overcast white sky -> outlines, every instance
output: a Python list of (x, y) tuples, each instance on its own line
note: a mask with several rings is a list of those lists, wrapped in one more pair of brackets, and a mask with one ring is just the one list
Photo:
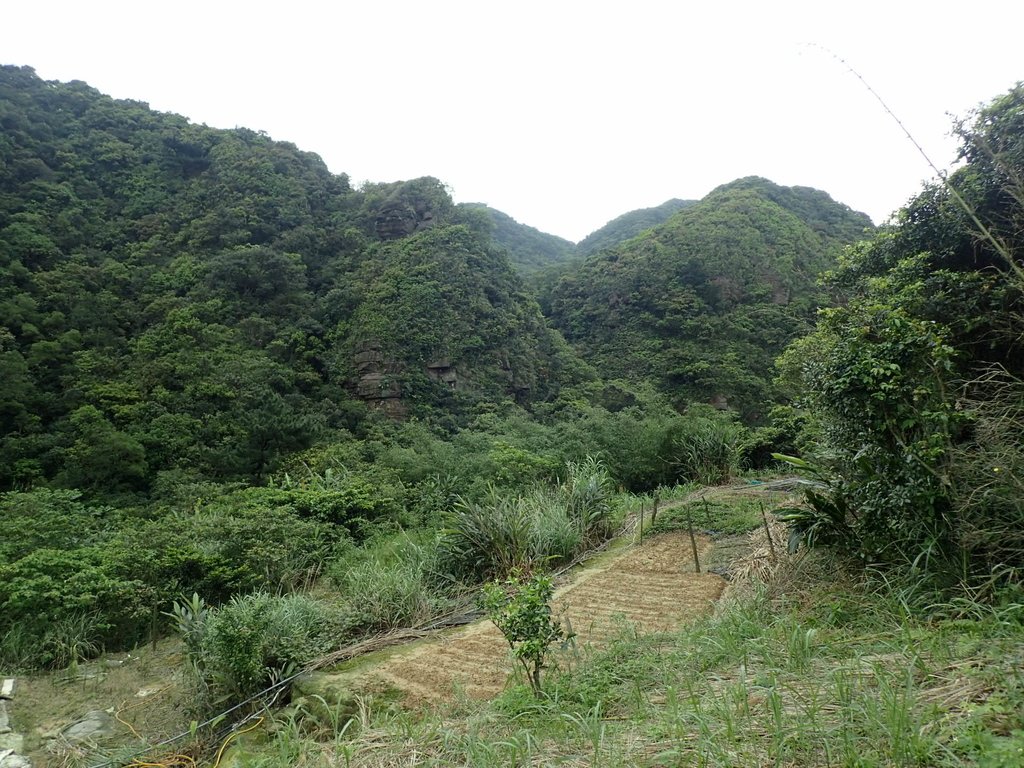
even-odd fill
[(782, 184), (815, 186), (880, 222), (915, 193), (932, 171), (862, 84), (819, 45), (846, 59), (878, 91), (941, 168), (956, 156), (947, 113), (962, 114), (1024, 80), (1024, 2), (959, 3), (859, 0), (855, 2), (726, 2), (592, 2), (347, 0), (122, 2), (30, 0), (6, 5), (0, 30), (0, 63), (30, 65), (45, 79), (86, 81), (102, 91), (217, 127), (247, 126), (321, 155), (332, 171), (348, 173), (354, 183), (436, 176), (450, 186), (457, 201), (482, 201), (540, 229), (577, 241), (619, 214), (674, 198), (699, 198), (718, 185), (745, 175), (762, 175)]

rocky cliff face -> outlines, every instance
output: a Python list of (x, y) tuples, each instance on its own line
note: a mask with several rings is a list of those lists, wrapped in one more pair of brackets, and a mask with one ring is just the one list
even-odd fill
[(452, 389), (458, 389), (459, 377), (457, 372), (450, 359), (445, 357), (427, 363), (426, 368), (427, 375), (431, 380), (442, 383)]
[(396, 201), (387, 204), (379, 211), (374, 221), (375, 232), (381, 240), (393, 240), (405, 237), (432, 226), (437, 222), (434, 212), (424, 206), (424, 210), (417, 210), (417, 206), (401, 201)]
[(394, 418), (400, 418), (406, 415), (408, 409), (401, 399), (402, 391), (399, 377), (402, 371), (402, 364), (387, 360), (380, 344), (375, 342), (366, 342), (358, 348), (352, 360), (357, 374), (355, 386), (357, 396), (373, 407), (384, 412)]
[(378, 186), (377, 191), (380, 195), (371, 207), (374, 230), (379, 239), (386, 241), (397, 240), (450, 221), (455, 208), (447, 191), (441, 182), (431, 177), (417, 179)]
[[(379, 342), (369, 341), (360, 345), (351, 360), (356, 373), (354, 388), (358, 397), (375, 409), (381, 411), (394, 418), (400, 419), (408, 415), (409, 407), (402, 384), (405, 374), (414, 373), (407, 365), (388, 357)], [(495, 367), (485, 365), (476, 369), (477, 378), (495, 378), (503, 385), (504, 393), (522, 404), (530, 398), (531, 386), (526, 377), (518, 374), (508, 353), (503, 351), (495, 354)], [(456, 364), (450, 357), (439, 357), (427, 362), (422, 369), (429, 381), (445, 389), (456, 391), (464, 391), (472, 389), (474, 381), (474, 369), (468, 365)], [(492, 368), (488, 374), (483, 368)]]
[(379, 240), (368, 248), (358, 270), (359, 288), (350, 292), (357, 303), (345, 323), (345, 336), (341, 343), (342, 374), (353, 393), (372, 407), (396, 416), (429, 414), (437, 408), (465, 411), (474, 403), (512, 398), (523, 404), (550, 395), (572, 377), (591, 374), (547, 324), (502, 250), (494, 245), (486, 226), (477, 226), (480, 216), (459, 221), (450, 199), (437, 181), (429, 178), (372, 188), (373, 202), (364, 208)]

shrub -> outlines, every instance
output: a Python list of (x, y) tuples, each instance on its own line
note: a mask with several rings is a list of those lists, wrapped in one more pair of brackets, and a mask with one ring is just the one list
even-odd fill
[(555, 477), (559, 464), (553, 459), (499, 440), (494, 444), (487, 457), (490, 464), (494, 467), (493, 480), (496, 485), (507, 488), (516, 488)]
[(810, 506), (812, 522), (833, 533), (847, 527), (853, 533), (836, 546), (875, 564), (910, 565), (939, 587), (977, 583), (987, 591), (1000, 572), (1010, 575), (1021, 562), (1020, 385), (990, 377), (995, 365), (1019, 376), (1024, 360), (1021, 343), (1024, 326), (1024, 269), (1021, 261), (1024, 227), (1024, 145), (1021, 141), (1024, 89), (1020, 84), (957, 125), (962, 163), (956, 171), (928, 186), (896, 215), (892, 226), (846, 253), (829, 282), (848, 291), (848, 300), (820, 314), (816, 332), (796, 343), (784, 357), (784, 366), (800, 373), (804, 401), (822, 443), (819, 458), (835, 478)]
[(566, 479), (555, 488), (540, 485), (519, 496), (505, 495), (493, 488), (484, 499), (477, 501), (461, 499), (449, 517), (441, 542), (445, 561), (457, 576), (483, 579), (506, 576), (516, 570), (529, 571), (537, 564), (568, 561), (585, 549), (607, 538), (614, 530), (616, 522), (612, 502), (612, 483), (603, 465), (591, 457), (581, 462), (566, 464)]
[(738, 446), (739, 461), (743, 468), (758, 470), (778, 466), (774, 454), (792, 455), (800, 455), (805, 445), (804, 436), (807, 428), (805, 416), (791, 406), (775, 406), (770, 411), (767, 424), (747, 432)]
[(672, 409), (651, 404), (645, 409), (638, 406), (632, 406), (612, 414), (602, 408), (585, 407), (583, 417), (559, 424), (559, 443), (562, 447), (562, 454), (567, 460), (584, 461), (589, 454), (601, 457), (613, 478), (615, 484), (633, 492), (646, 491), (671, 482), (674, 476), (667, 437), (681, 417)]
[(302, 595), (271, 596), (265, 592), (233, 598), (226, 604), (210, 612), (206, 620), (196, 665), (214, 693), (233, 699), (241, 699), (255, 694), (330, 649), (336, 641), (336, 623), (334, 615), (317, 601)]
[(140, 521), (118, 533), (114, 543), (123, 551), (130, 554), (130, 571), (158, 591), (163, 606), (183, 593), (197, 592), (213, 604), (222, 603), (235, 594), (257, 590), (288, 591), (303, 587), (315, 578), (334, 546), (336, 531), (328, 524), (301, 518), (287, 506), (275, 506), (258, 495), (242, 493), (224, 496), (187, 513), (171, 514), (157, 521)]
[(870, 561), (910, 562), (938, 554), (948, 558), (952, 541), (948, 523), (948, 450), (965, 417), (950, 395), (950, 376), (956, 352), (946, 342), (947, 329), (936, 323), (911, 316), (904, 308), (854, 301), (844, 307), (823, 312), (816, 335), (801, 342), (809, 400), (822, 426), (822, 436), (829, 452), (831, 479), (809, 502), (832, 532), (850, 528), (841, 539), (860, 550), (855, 554)]
[(496, 625), (508, 642), (514, 656), (522, 665), (535, 697), (541, 697), (541, 673), (552, 644), (568, 640), (570, 636), (560, 623), (552, 618), (550, 602), (554, 590), (551, 578), (537, 574), (525, 580), (519, 573), (514, 573), (502, 582), (491, 582), (484, 586), (482, 602), (489, 619)]
[(78, 491), (64, 490), (36, 489), (31, 491), (0, 494), (0, 563), (10, 563), (40, 548), (59, 549), (65, 550), (98, 543), (109, 536), (103, 530), (109, 520), (116, 518), (115, 511), (107, 507), (89, 506), (81, 501), (82, 494)]
[(674, 480), (711, 485), (727, 482), (736, 471), (739, 457), (739, 446), (745, 434), (745, 429), (736, 422), (733, 415), (717, 411), (709, 406), (695, 405), (690, 407), (684, 417), (676, 422), (668, 437), (670, 462), (674, 473)]
[(111, 548), (87, 547), (69, 551), (39, 549), (8, 565), (0, 566), (0, 612), (6, 624), (35, 639), (38, 652), (32, 664), (36, 666), (58, 666), (71, 660), (69, 655), (84, 656), (106, 647), (127, 647), (140, 639), (149, 627), (150, 601), (146, 599), (150, 592), (141, 582), (124, 577), (119, 559), (123, 554)]

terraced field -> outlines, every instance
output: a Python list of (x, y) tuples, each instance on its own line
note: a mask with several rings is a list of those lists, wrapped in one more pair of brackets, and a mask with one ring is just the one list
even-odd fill
[[(668, 630), (709, 611), (727, 584), (719, 575), (695, 573), (690, 540), (686, 533), (674, 532), (646, 540), (642, 545), (630, 546), (617, 555), (606, 555), (597, 565), (587, 568), (555, 593), (554, 611), (566, 618), (577, 635), (577, 645), (602, 644), (629, 626), (640, 632)], [(460, 692), (472, 698), (489, 698), (498, 694), (507, 683), (512, 664), (505, 639), (489, 621), (481, 621), (439, 637), (405, 648), (362, 674), (355, 687), (371, 689), (385, 687), (399, 690), (408, 706), (417, 706), (441, 700)], [(712, 547), (710, 539), (698, 538), (698, 553), (703, 561)]]

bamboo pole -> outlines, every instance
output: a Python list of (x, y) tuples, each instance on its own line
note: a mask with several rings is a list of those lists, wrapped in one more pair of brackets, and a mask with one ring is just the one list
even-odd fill
[(697, 574), (701, 573), (701, 569), (698, 554), (698, 550), (695, 538), (691, 512), (687, 509), (687, 518), (689, 533), (692, 548), (695, 570)]
[(764, 527), (768, 542), (772, 561), (776, 560), (776, 552), (773, 540), (767, 518), (763, 502), (759, 502), (759, 505)]

